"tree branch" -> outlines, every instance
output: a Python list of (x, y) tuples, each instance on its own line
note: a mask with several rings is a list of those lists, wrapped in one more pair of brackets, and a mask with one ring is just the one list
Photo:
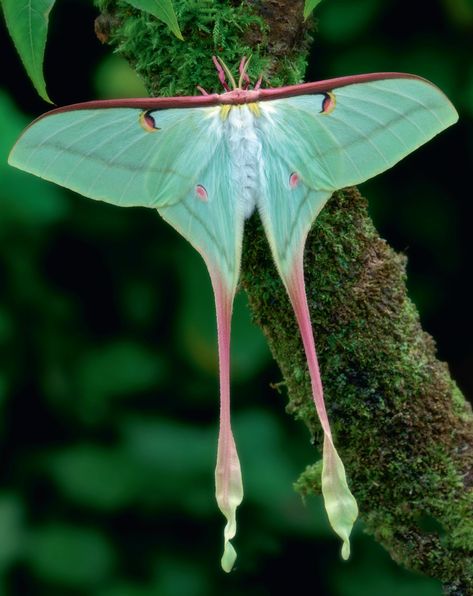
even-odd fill
[[(405, 257), (397, 254), (379, 237), (367, 214), (366, 202), (354, 188), (335, 193), (318, 218), (308, 240), (305, 260), (306, 284), (329, 414), (365, 526), (400, 564), (441, 580), (447, 594), (466, 595), (473, 593), (473, 491), (473, 417), (470, 409), (449, 375), (447, 366), (435, 359), (435, 342), (421, 328), (417, 311), (407, 296), (405, 281)], [(209, 56), (217, 51), (229, 64), (237, 63), (243, 54), (253, 53), (250, 74), (254, 78), (262, 72), (269, 73), (272, 85), (293, 83), (302, 80), (310, 38), (302, 19), (303, 1), (268, 0), (256, 2), (214, 0), (198, 3), (182, 0), (175, 2), (186, 42), (174, 40), (164, 26), (120, 1), (98, 0), (103, 13), (97, 32), (111, 41), (141, 75), (153, 94), (193, 93), (196, 82), (210, 89), (215, 88), (215, 77)], [(269, 248), (256, 217), (251, 218), (246, 229), (242, 285), (248, 293), (255, 321), (263, 328), (288, 387), (290, 413), (307, 424), (320, 446), (321, 434), (314, 410), (304, 355), (293, 314), (270, 257)], [(316, 463), (302, 475), (297, 486), (303, 494), (319, 492), (320, 466)]]

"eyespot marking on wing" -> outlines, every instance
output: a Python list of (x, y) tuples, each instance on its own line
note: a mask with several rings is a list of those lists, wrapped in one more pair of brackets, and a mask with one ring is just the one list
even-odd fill
[(155, 132), (161, 129), (156, 126), (156, 122), (151, 110), (147, 110), (140, 113), (139, 120), (141, 127), (147, 132)]
[(320, 113), (325, 114), (330, 114), (335, 109), (336, 105), (336, 100), (335, 96), (333, 92), (328, 92), (323, 94), (324, 95), (324, 99), (322, 101), (321, 109)]
[(289, 178), (289, 185), (291, 189), (293, 189), (297, 187), (299, 183), (300, 179), (299, 175), (295, 172), (292, 172)]
[(195, 193), (197, 198), (203, 202), (208, 202), (208, 194), (204, 186), (199, 184), (195, 188)]

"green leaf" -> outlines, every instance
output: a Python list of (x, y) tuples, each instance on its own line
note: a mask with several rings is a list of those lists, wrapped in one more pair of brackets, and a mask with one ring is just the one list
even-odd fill
[(136, 8), (149, 13), (165, 23), (176, 37), (181, 40), (183, 39), (178, 23), (176, 14), (175, 13), (172, 0), (125, 0), (131, 5)]
[(16, 48), (31, 80), (39, 95), (47, 102), (53, 103), (47, 94), (43, 71), (43, 65), (50, 12), (56, 0), (1, 0), (7, 26)]
[(304, 19), (307, 19), (321, 1), (322, 0), (305, 0), (304, 9)]

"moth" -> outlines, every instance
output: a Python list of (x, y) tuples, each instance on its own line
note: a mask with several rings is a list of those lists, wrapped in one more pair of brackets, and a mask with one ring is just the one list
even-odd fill
[(390, 72), (358, 75), (278, 88), (261, 89), (261, 77), (251, 89), (246, 57), (240, 63), (238, 84), (223, 61), (213, 58), (224, 93), (195, 96), (94, 101), (57, 108), (35, 120), (23, 133), (9, 155), (9, 164), (92, 198), (124, 207), (141, 206), (153, 208), (195, 247), (207, 265), (215, 297), (218, 337), (220, 396), (220, 424), (215, 475), (217, 504), (226, 519), (222, 568), (230, 572), (237, 556), (231, 542), (236, 532), (236, 510), (243, 498), (241, 470), (230, 421), (230, 331), (233, 300), (239, 278), (244, 222), (256, 209), (260, 215), (276, 266), (292, 303), (306, 354), (315, 407), (324, 433), (322, 487), (324, 501), (330, 524), (343, 541), (342, 556), (347, 559), (350, 552), (349, 536), (359, 510), (349, 489), (344, 467), (334, 444), (326, 409), (304, 284), (303, 259), (305, 240), (314, 220), (334, 191), (362, 182), (390, 168), (408, 154), (457, 121), (457, 112), (445, 95), (435, 85), (415, 75)]

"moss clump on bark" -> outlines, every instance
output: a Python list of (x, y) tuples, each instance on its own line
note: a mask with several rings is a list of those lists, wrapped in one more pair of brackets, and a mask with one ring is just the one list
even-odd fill
[[(472, 413), (444, 365), (436, 360), (433, 338), (422, 331), (415, 307), (407, 297), (405, 282), (405, 257), (394, 252), (377, 234), (366, 211), (366, 202), (354, 188), (336, 193), (320, 214), (309, 237), (306, 252), (306, 284), (329, 414), (365, 526), (387, 549), (397, 562), (441, 580), (448, 595), (473, 595), (473, 492)], [(122, 0), (96, 0), (103, 13), (96, 27), (141, 75), (152, 95), (194, 94), (196, 83), (211, 91), (221, 89), (209, 57), (217, 52), (233, 69), (243, 55), (253, 55), (249, 73), (253, 80), (262, 72), (273, 86), (298, 82), (303, 78), (310, 36), (302, 20), (303, 1), (267, 0), (260, 2), (175, 0), (176, 8), (185, 42), (178, 41), (156, 18), (139, 12)], [(242, 283), (249, 295), (254, 318), (264, 330), (288, 387), (290, 413), (305, 421), (320, 446), (320, 429), (312, 402), (305, 358), (290, 305), (272, 262), (257, 216), (248, 222), (245, 237)], [(304, 494), (320, 491), (320, 463), (315, 463), (299, 478), (298, 489)]]
[[(299, 44), (291, 43), (293, 39), (301, 38), (300, 33), (294, 34), (292, 23), (302, 10), (302, 2), (294, 1), (284, 18), (277, 19), (277, 28), (270, 27), (264, 16), (274, 12), (268, 5), (263, 12), (256, 10), (255, 3), (224, 0), (175, 0), (174, 4), (183, 36), (184, 42), (176, 38), (163, 23), (151, 15), (135, 9), (124, 0), (99, 0), (95, 3), (103, 12), (97, 23), (102, 39), (109, 39), (118, 52), (128, 59), (132, 67), (142, 78), (151, 95), (170, 96), (196, 94), (196, 85), (200, 85), (209, 92), (223, 92), (211, 60), (212, 54), (218, 54), (235, 73), (242, 56), (252, 56), (248, 71), (253, 82), (262, 74), (263, 81), (274, 86), (302, 82), (307, 62), (306, 52), (301, 52)], [(303, 20), (299, 19), (299, 30), (304, 30)]]

